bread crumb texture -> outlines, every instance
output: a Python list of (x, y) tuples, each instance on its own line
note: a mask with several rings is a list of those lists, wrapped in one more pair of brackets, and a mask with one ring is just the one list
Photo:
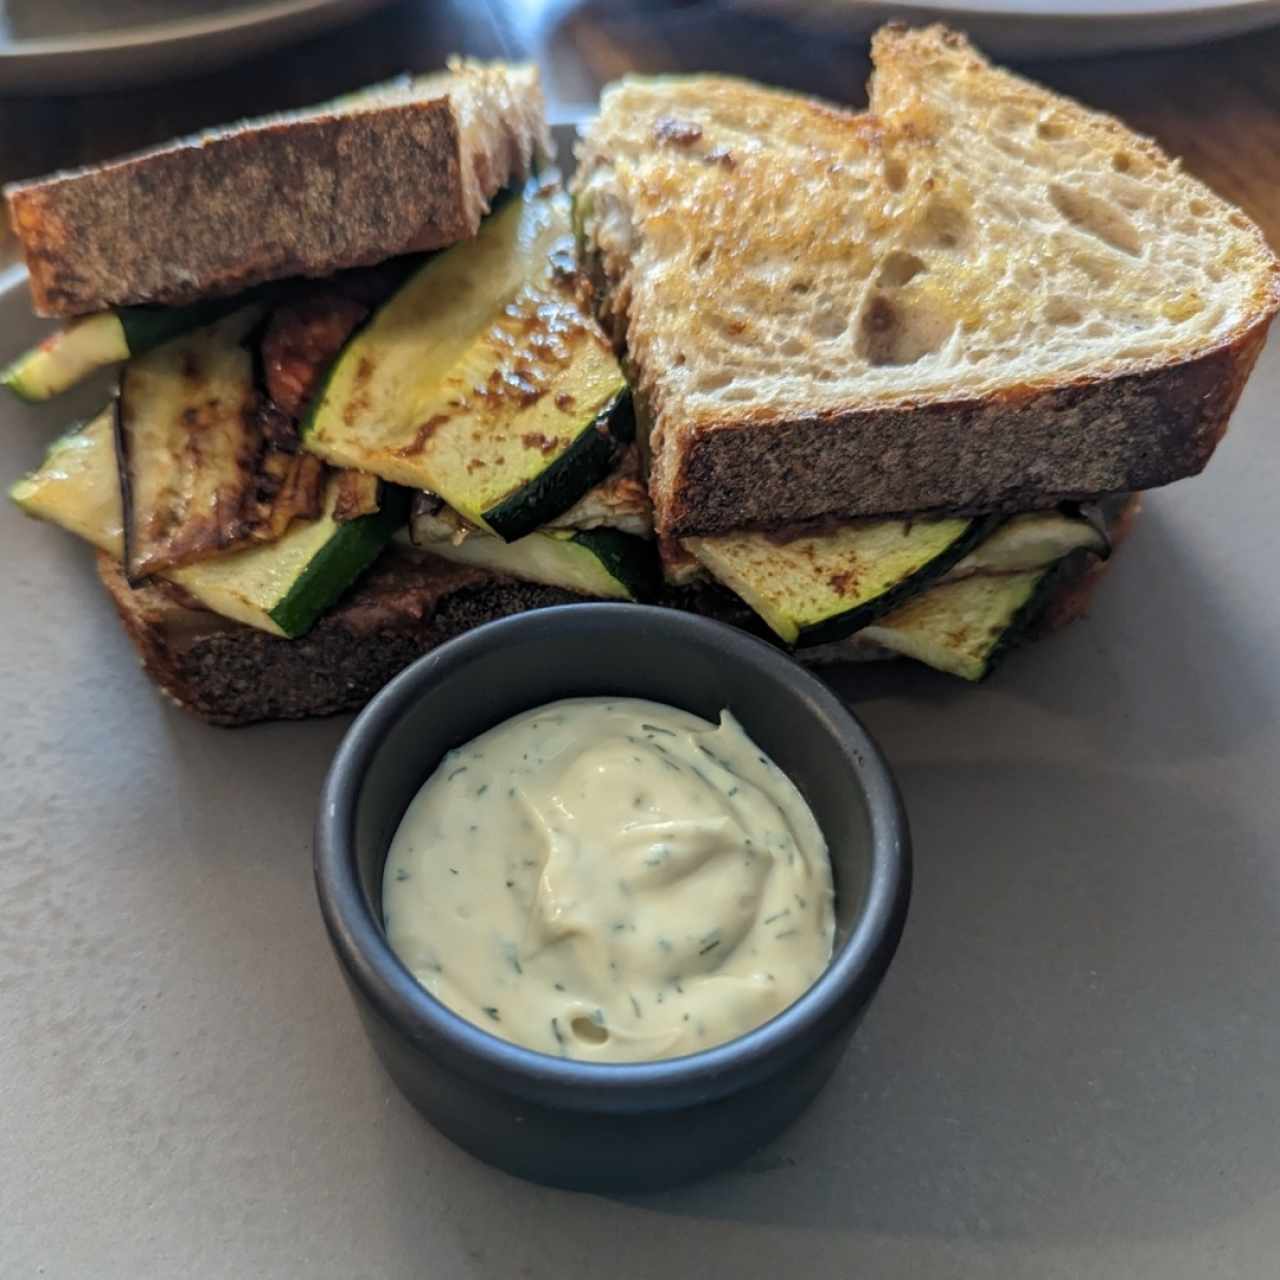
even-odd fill
[(782, 421), (944, 400), (1027, 397), (1046, 387), (1129, 374), (1194, 358), (1236, 338), (1277, 307), (1276, 262), (1255, 226), (1149, 141), (1105, 116), (989, 65), (963, 38), (939, 26), (913, 30), (891, 25), (876, 35), (869, 113), (853, 115), (804, 98), (721, 77), (626, 79), (606, 92), (600, 117), (582, 144), (576, 187), (587, 244), (655, 424), (655, 485), (662, 487), (664, 437), (725, 423)]

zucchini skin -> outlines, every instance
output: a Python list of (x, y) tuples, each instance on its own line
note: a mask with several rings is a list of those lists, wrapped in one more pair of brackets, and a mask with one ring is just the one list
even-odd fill
[(661, 567), (654, 541), (606, 527), (592, 530), (579, 530), (570, 540), (586, 548), (601, 561), (611, 575), (627, 589), (636, 601), (643, 602), (657, 599), (662, 589)]
[(130, 356), (138, 356), (176, 337), (205, 326), (246, 305), (256, 297), (264, 296), (265, 290), (261, 287), (232, 297), (206, 300), (183, 307), (140, 306), (117, 309), (116, 314), (123, 329)]
[(533, 532), (570, 507), (577, 498), (604, 479), (614, 467), (621, 447), (635, 439), (635, 417), (631, 393), (624, 389), (604, 407), (557, 460), (517, 492), (483, 513), (484, 522), (504, 541), (511, 542)]
[(314, 556), (283, 600), (269, 611), (268, 615), (290, 640), (304, 634), (336, 601), (381, 552), (394, 533), (407, 521), (411, 496), (409, 490), (389, 485), (384, 487), (379, 511), (342, 524), (320, 553)]
[(944, 575), (1004, 522), (1001, 516), (975, 517), (967, 532), (953, 542), (946, 550), (916, 572), (901, 580), (880, 595), (848, 610), (801, 629), (793, 647), (800, 648), (841, 640), (873, 622)]
[(1086, 570), (1091, 552), (1080, 549), (1045, 569), (1032, 594), (1011, 620), (987, 655), (983, 670), (976, 682), (987, 679), (1004, 660), (1013, 649), (1032, 637), (1037, 623), (1057, 590)]

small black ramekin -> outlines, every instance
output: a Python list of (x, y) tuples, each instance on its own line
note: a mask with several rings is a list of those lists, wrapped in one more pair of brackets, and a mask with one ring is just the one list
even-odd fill
[[(468, 1151), (517, 1175), (555, 1185), (594, 1190), (653, 1189), (701, 1176), (745, 1156), (789, 1124), (825, 1083), (886, 971), (903, 929), (910, 891), (909, 835), (898, 792), (879, 750), (855, 718), (823, 684), (771, 646), (723, 625), (678, 611), (621, 604), (582, 604), (528, 612), (475, 629), (414, 663), (375, 697), (347, 732), (324, 784), (316, 831), (315, 876), (323, 917), (368, 1035), (395, 1083), (438, 1129)], [(733, 1041), (687, 1057), (636, 1064), (595, 1064), (561, 1059), (514, 1046), (465, 1021), (425, 992), (392, 952), (382, 927), (381, 883), (387, 849), (409, 802), (446, 753), (512, 715), (561, 698), (594, 695), (639, 697), (684, 708), (714, 722), (726, 706), (805, 795), (828, 842), (835, 876), (837, 935), (832, 963), (808, 993), (768, 1023)]]

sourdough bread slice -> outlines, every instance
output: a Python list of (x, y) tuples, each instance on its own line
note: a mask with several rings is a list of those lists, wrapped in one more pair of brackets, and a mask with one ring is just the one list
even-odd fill
[(347, 267), (373, 264), (394, 255), (443, 247), (474, 234), (493, 194), (528, 175), (538, 152), (550, 153), (539, 75), (534, 67), (454, 61), (448, 71), (369, 91), (298, 113), (262, 118), (193, 137), (112, 163), (7, 186), (10, 219), (26, 257), (35, 309), (44, 316), (69, 316), (126, 304), (179, 303), (238, 291), (255, 283), (294, 275), (322, 276)]
[(1221, 436), (1280, 300), (1276, 260), (1251, 222), (1124, 125), (987, 64), (961, 37), (938, 26), (912, 31), (891, 25), (873, 40), (872, 113), (858, 116), (740, 82), (708, 77), (622, 81), (604, 92), (600, 114), (582, 140), (574, 192), (603, 315), (631, 359), (639, 393), (651, 416), (651, 485), (660, 533), (685, 536), (829, 515), (878, 515), (940, 509), (1027, 509), (1074, 497), (1153, 487), (1200, 471)]

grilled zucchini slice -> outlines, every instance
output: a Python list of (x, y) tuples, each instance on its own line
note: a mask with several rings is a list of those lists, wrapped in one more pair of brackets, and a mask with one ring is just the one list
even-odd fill
[(321, 513), (324, 469), (318, 460), (300, 451), (293, 424), (264, 401), (254, 382), (254, 357), (247, 344), (262, 318), (262, 308), (253, 304), (131, 360), (122, 373), (117, 416), (117, 439), (125, 517), (125, 567), (132, 580), (224, 553), (235, 547), (278, 538), (295, 518), (313, 518)]
[(949, 570), (989, 533), (995, 522), (986, 518), (940, 518), (936, 519), (859, 521), (783, 540), (758, 531), (683, 539), (683, 545), (714, 577), (743, 599), (785, 643), (799, 646), (830, 642), (851, 634)]
[(71, 388), (101, 368), (139, 356), (178, 336), (208, 325), (245, 304), (245, 296), (237, 298), (208, 300), (184, 307), (142, 307), (124, 308), (82, 317), (55, 331), (0, 372), (0, 383), (20, 398), (32, 402), (45, 401)]
[(331, 463), (377, 474), (391, 482), (437, 493), (467, 520), (511, 541), (523, 537), (565, 511), (612, 469), (621, 444), (635, 434), (626, 382), (608, 343), (550, 260), (569, 240), (568, 200), (553, 188), (533, 183), (484, 220), (477, 236), (427, 260), (347, 344), (303, 423), (305, 446)]
[(1104, 558), (1110, 554), (1110, 542), (1101, 523), (1077, 512), (1047, 511), (1013, 516), (1004, 522), (956, 565), (947, 576), (956, 578), (975, 573), (1007, 573), (1042, 568), (1078, 551), (1087, 551)]
[(1021, 572), (971, 576), (934, 585), (861, 631), (859, 636), (894, 652), (971, 681), (981, 680), (992, 671), (996, 661), (1033, 620), (1057, 577), (1057, 565)]
[[(280, 540), (164, 572), (160, 576), (178, 585), (211, 611), (278, 636), (295, 637), (307, 631), (374, 559), (407, 516), (407, 493), (392, 489), (383, 494), (379, 511), (342, 523), (334, 515), (342, 473), (331, 473), (326, 485), (323, 514), (316, 520), (295, 522)], [(123, 550), (123, 516), (116, 463), (113, 411), (106, 410), (86, 426), (59, 439), (51, 446), (41, 467), (12, 486), (10, 495), (29, 515), (55, 523), (119, 559)]]
[(410, 529), (413, 545), (444, 559), (481, 568), (526, 581), (557, 587), (592, 597), (636, 601), (651, 599), (657, 592), (661, 576), (654, 543), (650, 539), (607, 528), (584, 530), (547, 530), (533, 533), (508, 544), (484, 532), (450, 538), (451, 525), (420, 509), (411, 516)]

